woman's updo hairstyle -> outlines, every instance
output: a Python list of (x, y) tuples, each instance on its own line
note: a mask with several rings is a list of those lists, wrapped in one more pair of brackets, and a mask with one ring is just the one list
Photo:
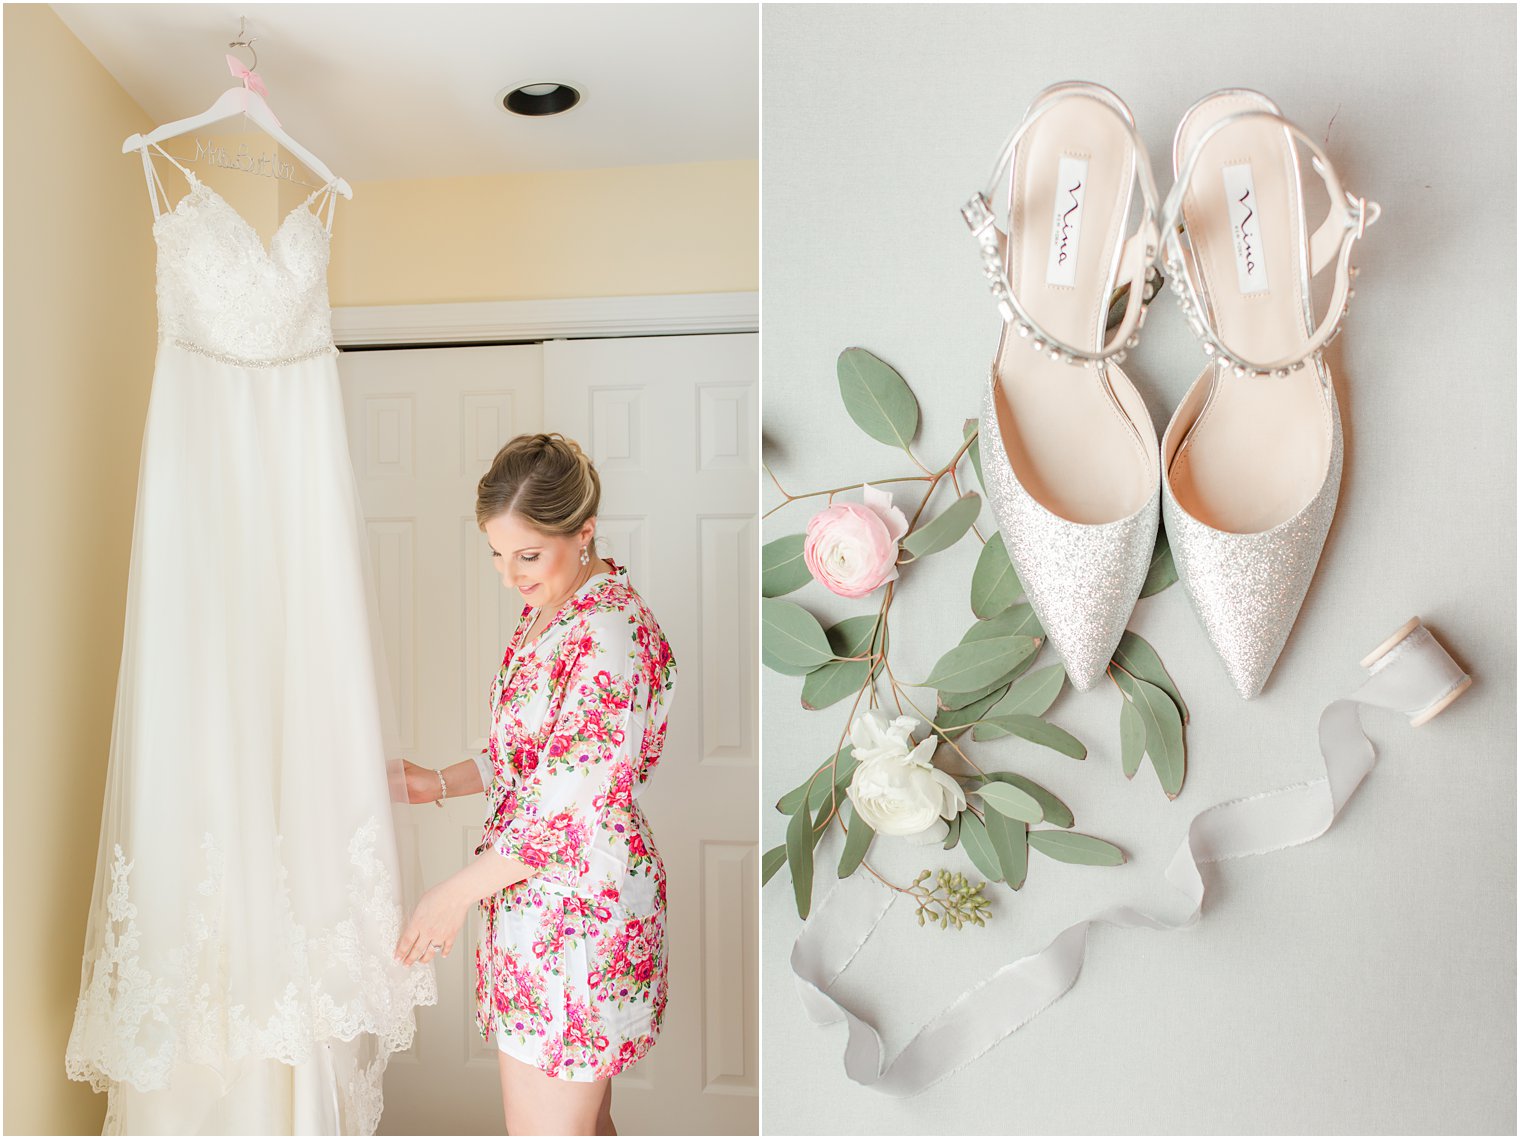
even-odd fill
[(489, 519), (509, 511), (537, 530), (551, 536), (573, 536), (598, 510), (601, 482), (590, 459), (576, 442), (558, 433), (518, 434), (499, 451), (486, 474), (478, 482), (476, 516), (481, 529)]

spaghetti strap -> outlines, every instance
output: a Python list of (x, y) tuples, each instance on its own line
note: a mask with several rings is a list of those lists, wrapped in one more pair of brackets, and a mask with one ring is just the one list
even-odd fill
[[(336, 202), (338, 196), (335, 179), (322, 187), (312, 195), (312, 200), (325, 193), (325, 197), (318, 202), (316, 212), (319, 220), (323, 220), (326, 231), (331, 235)], [(322, 210), (326, 208), (326, 218), (322, 219)]]
[(197, 179), (193, 172), (183, 165), (169, 153), (161, 148), (157, 143), (148, 143), (151, 147), (183, 173), (187, 179), (193, 182)]
[[(146, 146), (141, 149), (146, 182), (155, 221), (164, 211), (172, 208), (169, 198), (152, 163)], [(163, 200), (163, 209), (160, 208), (160, 195)]]
[[(327, 232), (331, 234), (333, 215), (333, 203), (336, 197), (336, 178), (317, 188), (308, 196), (303, 204), (308, 209), (316, 202), (315, 214), (323, 223)], [(323, 220), (322, 211), (327, 208), (327, 216)]]
[[(161, 181), (149, 150), (150, 146), (169, 161), (184, 174), (193, 186), (196, 180), (194, 174), (155, 143), (145, 143), (140, 149), (143, 161), (150, 199), (154, 214), (155, 220), (164, 212), (173, 211), (174, 204)], [(160, 208), (159, 199), (161, 195), (164, 208)]]

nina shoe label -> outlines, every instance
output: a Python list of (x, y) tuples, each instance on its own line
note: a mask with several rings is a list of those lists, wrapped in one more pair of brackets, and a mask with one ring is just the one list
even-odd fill
[(1259, 214), (1250, 163), (1225, 166), (1223, 173), (1225, 191), (1228, 203), (1239, 288), (1242, 294), (1261, 293), (1269, 287), (1259, 224)]
[(1077, 256), (1083, 218), (1088, 168), (1088, 160), (1064, 155), (1060, 157), (1055, 199), (1053, 226), (1047, 268), (1046, 284), (1071, 287), (1075, 284)]

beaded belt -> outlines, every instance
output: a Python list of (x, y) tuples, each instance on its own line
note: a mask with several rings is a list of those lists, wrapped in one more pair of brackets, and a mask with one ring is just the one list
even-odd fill
[(160, 336), (160, 345), (167, 343), (188, 351), (231, 365), (253, 368), (261, 368), (283, 366), (337, 353), (337, 347), (332, 343), (297, 354), (274, 358), (259, 359), (242, 357), (216, 352), (190, 341), (170, 336)]

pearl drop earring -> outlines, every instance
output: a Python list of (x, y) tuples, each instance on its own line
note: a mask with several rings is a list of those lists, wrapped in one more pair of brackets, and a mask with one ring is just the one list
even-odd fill
[(590, 560), (587, 547), (583, 546), (580, 552), (580, 564), (584, 566), (588, 565)]

